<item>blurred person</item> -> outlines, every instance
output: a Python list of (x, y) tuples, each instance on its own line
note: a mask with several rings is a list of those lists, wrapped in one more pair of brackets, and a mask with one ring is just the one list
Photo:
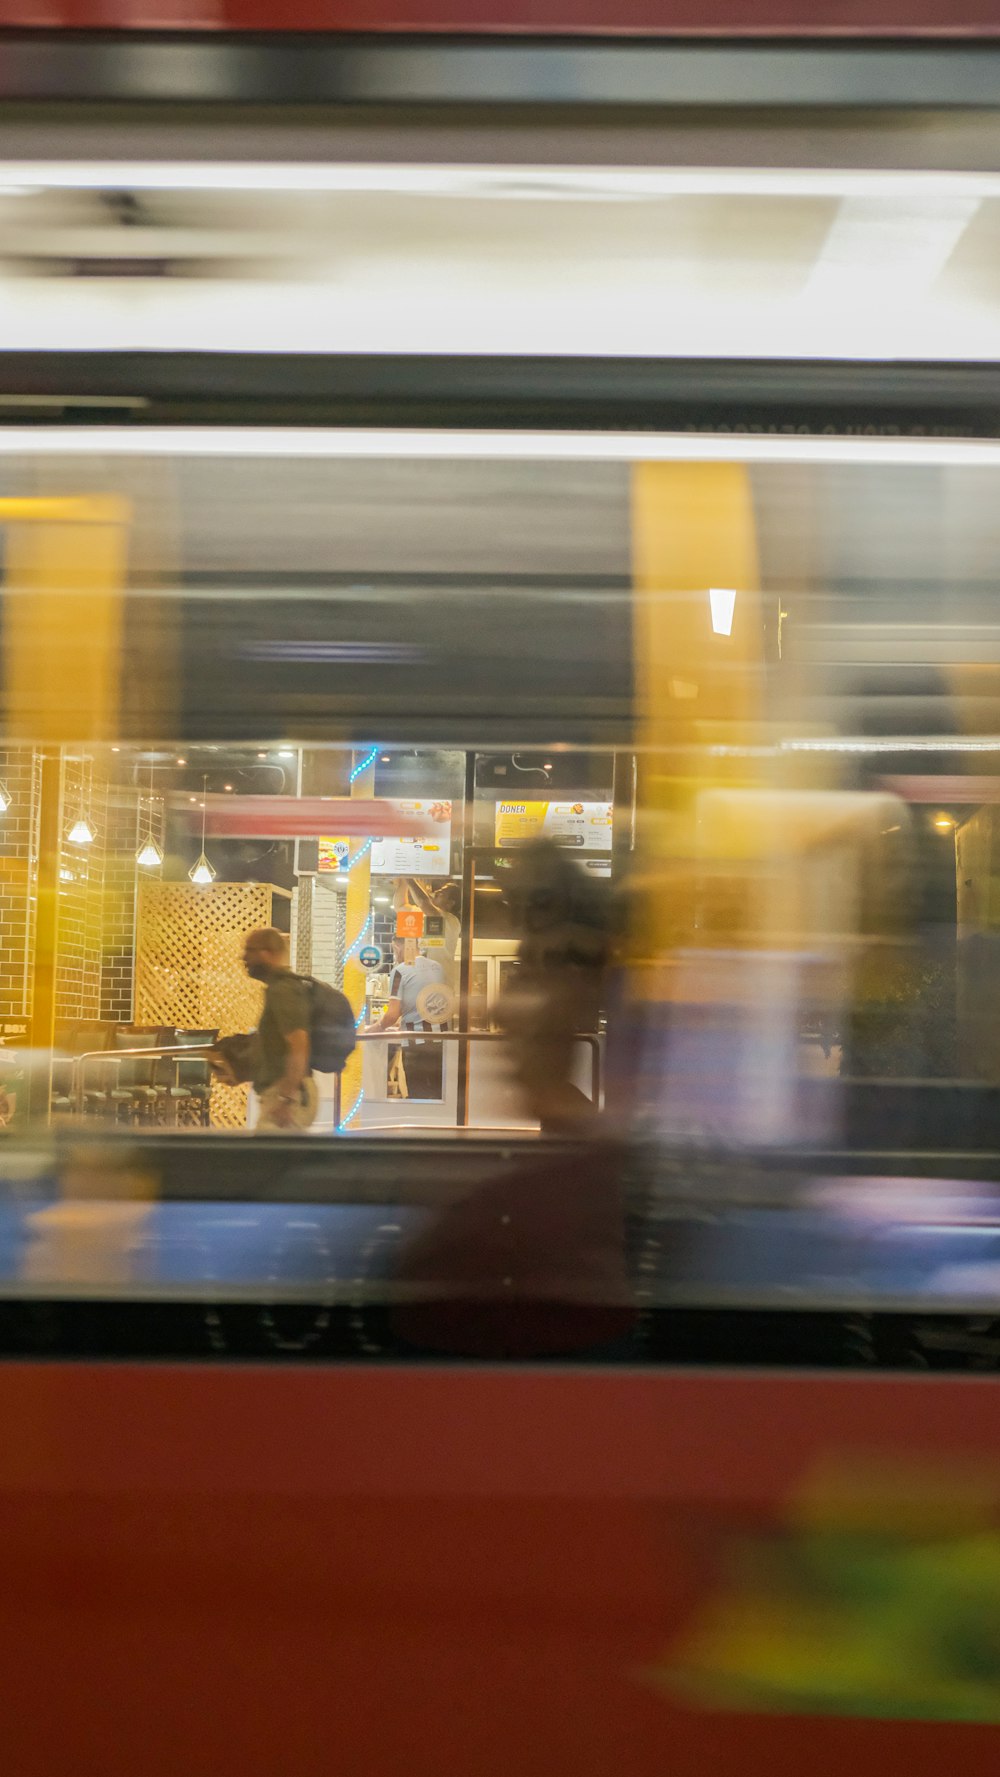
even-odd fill
[(604, 885), (587, 876), (557, 844), (545, 839), (530, 842), (513, 855), (506, 895), (514, 928), (520, 935), (515, 983), (500, 1002), (500, 1021), (509, 1038), (516, 1077), (531, 1113), (545, 1133), (569, 1133), (599, 1116), (599, 1108), (572, 1081), (576, 1032), (595, 1032), (602, 1012), (610, 973), (612, 938), (609, 898)]
[(402, 1290), (390, 1316), (395, 1333), (412, 1349), (496, 1361), (576, 1355), (596, 1360), (636, 1361), (637, 1305), (626, 1258), (626, 1201), (630, 1194), (628, 1157), (621, 1143), (588, 1134), (586, 1140), (531, 1155), (530, 1148), (456, 1202), (438, 1208), (402, 1246), (392, 1279)]
[[(381, 1017), (368, 1028), (374, 1032), (389, 1030), (396, 1026), (408, 1031), (432, 1032), (435, 1022), (425, 1017), (421, 1005), (421, 997), (425, 989), (447, 985), (442, 963), (421, 951), (411, 964), (405, 961), (405, 942), (398, 938), (393, 941), (394, 966), (390, 982), (388, 1003)], [(438, 1043), (413, 1041), (402, 1045), (402, 1063), (408, 1097), (438, 1099), (442, 1097), (442, 1046)]]
[(311, 1070), (311, 1037), (312, 1011), (310, 985), (289, 969), (288, 939), (285, 934), (272, 927), (253, 930), (245, 940), (243, 961), (248, 975), (265, 986), (264, 1006), (256, 1034), (252, 1063), (252, 1083), (260, 1105), (257, 1132), (302, 1131), (312, 1126), (318, 1110), (318, 1094)]

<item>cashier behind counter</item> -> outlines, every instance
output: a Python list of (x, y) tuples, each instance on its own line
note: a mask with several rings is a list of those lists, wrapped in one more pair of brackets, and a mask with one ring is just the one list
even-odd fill
[[(375, 1032), (399, 1026), (402, 1030), (430, 1032), (447, 1024), (447, 1019), (427, 1018), (426, 989), (447, 988), (444, 970), (440, 962), (425, 953), (418, 954), (412, 963), (405, 962), (403, 940), (395, 939), (393, 946), (394, 965), (390, 981), (388, 1004), (380, 1019), (369, 1027)], [(402, 1045), (402, 1062), (408, 1097), (438, 1099), (443, 1095), (442, 1044), (431, 1041), (423, 1042), (414, 1041)]]

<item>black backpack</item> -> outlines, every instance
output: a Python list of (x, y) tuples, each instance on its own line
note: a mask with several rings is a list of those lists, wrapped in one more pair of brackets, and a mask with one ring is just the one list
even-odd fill
[(343, 992), (324, 982), (309, 976), (301, 976), (310, 992), (311, 1013), (310, 1026), (310, 1067), (323, 1074), (340, 1074), (356, 1045), (356, 1028), (352, 1007)]

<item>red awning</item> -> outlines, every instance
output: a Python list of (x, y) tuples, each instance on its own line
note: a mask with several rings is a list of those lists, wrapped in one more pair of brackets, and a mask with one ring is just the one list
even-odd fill
[[(392, 803), (381, 799), (262, 796), (210, 795), (205, 799), (205, 833), (219, 837), (313, 838), (328, 837), (419, 837), (439, 830), (430, 819), (407, 813), (404, 818)], [(175, 795), (172, 805), (189, 816), (192, 830), (201, 830), (202, 798), (195, 803)]]

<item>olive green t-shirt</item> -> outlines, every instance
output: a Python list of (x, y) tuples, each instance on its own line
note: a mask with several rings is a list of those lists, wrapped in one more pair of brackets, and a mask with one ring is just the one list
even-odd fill
[(254, 1084), (255, 1091), (261, 1093), (281, 1079), (285, 1072), (288, 1051), (287, 1036), (292, 1031), (309, 1030), (311, 1019), (311, 998), (308, 986), (299, 976), (285, 970), (272, 976), (266, 988), (264, 1007), (257, 1032), (258, 1046)]

